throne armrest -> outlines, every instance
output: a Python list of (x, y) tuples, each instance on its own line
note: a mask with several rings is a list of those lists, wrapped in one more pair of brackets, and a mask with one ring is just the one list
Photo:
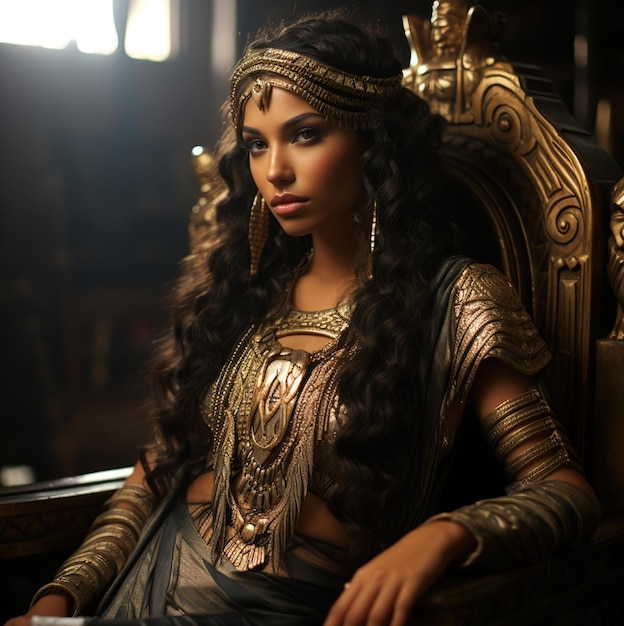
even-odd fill
[(11, 488), (0, 489), (0, 586), (0, 624), (9, 618), (24, 613), (35, 591), (44, 584), (50, 581), (60, 565), (80, 543), (107, 499), (122, 486), (132, 467), (91, 473)]
[(419, 626), (519, 626), (534, 625), (563, 626), (603, 624), (607, 626), (615, 626), (624, 622), (624, 516), (613, 516), (604, 520), (589, 541), (581, 546), (564, 550), (547, 559), (525, 567), (496, 572), (459, 571), (450, 574), (432, 588), (417, 608), (412, 623)]
[(121, 468), (15, 487), (0, 489), (0, 560), (43, 554), (72, 548), (78, 545), (107, 498), (122, 485), (132, 468)]

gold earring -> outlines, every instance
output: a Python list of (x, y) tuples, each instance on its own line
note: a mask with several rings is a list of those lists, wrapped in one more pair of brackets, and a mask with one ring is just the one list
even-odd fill
[(372, 221), (371, 225), (370, 246), (370, 250), (371, 254), (374, 252), (376, 240), (377, 220), (377, 203), (375, 198), (373, 204)]
[(373, 255), (375, 248), (376, 241), (377, 221), (377, 203), (375, 198), (373, 203), (373, 207), (371, 223), (370, 244), (370, 254), (368, 263), (369, 269), (368, 274), (368, 278), (372, 280), (373, 278)]
[(258, 272), (260, 260), (263, 250), (268, 238), (269, 230), (269, 214), (266, 202), (258, 190), (252, 205), (250, 214), (248, 238), (250, 249), (250, 277), (255, 277)]

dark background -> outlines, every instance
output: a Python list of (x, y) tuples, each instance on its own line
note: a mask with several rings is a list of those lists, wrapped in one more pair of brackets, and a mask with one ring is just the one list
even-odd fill
[[(145, 439), (146, 364), (156, 332), (167, 322), (165, 298), (180, 259), (186, 252), (188, 215), (198, 193), (189, 165), (190, 149), (197, 144), (213, 147), (220, 130), (219, 108), (228, 91), (226, 76), (214, 73), (211, 58), (212, 0), (180, 0), (181, 44), (178, 56), (162, 64), (128, 59), (123, 52), (110, 56), (85, 55), (74, 49), (57, 51), (0, 44), (0, 466), (29, 465), (39, 480), (133, 463), (137, 446)], [(624, 87), (622, 83), (624, 5), (619, 2), (597, 3), (587, 0), (488, 0), (481, 4), (508, 16), (500, 46), (510, 60), (541, 64), (581, 123), (594, 133), (597, 102), (611, 105), (614, 132), (603, 140), (620, 163), (624, 163)], [(338, 2), (279, 0), (237, 0), (239, 52), (247, 36), (269, 20), (278, 21), (284, 16), (344, 5)], [(402, 31), (401, 16), (406, 13), (430, 15), (430, 0), (381, 1), (354, 2), (363, 16), (386, 24), (407, 66), (410, 53)], [(575, 41), (580, 35), (589, 41), (588, 65), (575, 63)], [(122, 24), (125, 2), (116, 3)]]

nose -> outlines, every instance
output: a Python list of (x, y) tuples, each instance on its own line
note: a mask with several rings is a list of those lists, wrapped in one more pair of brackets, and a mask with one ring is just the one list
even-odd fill
[(268, 181), (272, 183), (275, 187), (280, 188), (294, 181), (294, 170), (287, 155), (287, 148), (281, 146), (274, 147), (270, 150), (268, 166), (266, 174)]

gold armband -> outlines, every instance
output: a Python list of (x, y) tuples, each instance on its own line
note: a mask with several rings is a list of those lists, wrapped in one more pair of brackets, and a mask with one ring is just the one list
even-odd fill
[(429, 519), (427, 523), (438, 520), (450, 520), (461, 524), (469, 530), (476, 540), (478, 548), (462, 563), (463, 567), (478, 565), (490, 567), (506, 567), (534, 562), (554, 552), (565, 545), (577, 545), (593, 532), (600, 519), (600, 512), (594, 500), (582, 489), (568, 482), (549, 480), (527, 484), (515, 483), (508, 491), (507, 495), (477, 502), (454, 511), (437, 515)]
[[(565, 465), (581, 470), (574, 451), (565, 436), (550, 407), (535, 388), (502, 403), (480, 421), (481, 429), (499, 461), (503, 462), (508, 476), (517, 481), (508, 487), (506, 495), (474, 503), (451, 512), (439, 514), (427, 521), (451, 520), (462, 524), (474, 535), (478, 548), (464, 561), (463, 566), (478, 564), (490, 566), (505, 566), (535, 561), (568, 544), (578, 544), (594, 530), (600, 518), (600, 512), (594, 499), (580, 487), (563, 481), (545, 479), (550, 473)], [(521, 446), (527, 449), (518, 452)]]
[[(563, 466), (569, 466), (581, 471), (576, 455), (561, 427), (555, 418), (549, 405), (542, 397), (538, 389), (534, 388), (525, 393), (503, 402), (481, 420), (481, 429), (499, 461), (504, 461), (504, 469), (510, 480), (520, 476), (519, 481), (526, 484), (546, 478), (549, 474)], [(528, 448), (516, 455), (512, 453), (523, 444), (529, 444)]]
[[(133, 550), (152, 508), (154, 499), (149, 491), (137, 485), (127, 485), (118, 490), (107, 502), (108, 508), (96, 518), (80, 548), (65, 561), (54, 577), (53, 581), (38, 590), (31, 602), (31, 606), (45, 595), (59, 593), (69, 596), (73, 601), (73, 615), (78, 615), (104, 590), (121, 569)], [(131, 508), (119, 506), (120, 502), (128, 504)]]

